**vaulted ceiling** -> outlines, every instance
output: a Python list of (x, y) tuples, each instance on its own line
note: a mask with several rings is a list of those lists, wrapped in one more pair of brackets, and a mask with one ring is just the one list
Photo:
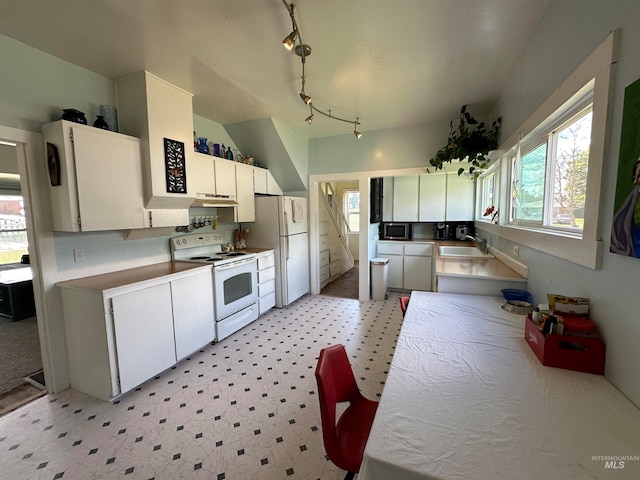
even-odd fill
[[(283, 48), (281, 41), (293, 28), (283, 0), (102, 0), (98, 1), (76, 0), (0, 0), (0, 33), (113, 80), (144, 69), (194, 94), (194, 113), (223, 124), (272, 117), (293, 130), (312, 138), (351, 133), (353, 126), (316, 115), (311, 126), (304, 122), (310, 110), (300, 99), (301, 58)], [(428, 123), (456, 118), (461, 105), (469, 104), (474, 114), (488, 114), (552, 0), (289, 0), (295, 2), (295, 14), (304, 42), (313, 48), (306, 62), (306, 90), (316, 106), (341, 118), (359, 118), (361, 131)]]

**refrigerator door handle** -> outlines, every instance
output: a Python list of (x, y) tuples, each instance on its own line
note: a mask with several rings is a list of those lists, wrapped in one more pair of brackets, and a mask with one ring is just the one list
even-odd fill
[(284, 225), (285, 231), (284, 233), (288, 238), (289, 234), (289, 221), (286, 209), (283, 204)]
[(286, 259), (289, 260), (289, 250), (290, 252), (289, 243), (289, 236), (287, 236), (286, 239)]

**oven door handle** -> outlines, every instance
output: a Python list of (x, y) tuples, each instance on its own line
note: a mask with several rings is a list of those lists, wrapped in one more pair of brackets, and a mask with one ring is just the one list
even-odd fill
[(252, 259), (244, 259), (236, 261), (230, 263), (217, 266), (213, 267), (215, 271), (227, 270), (228, 269), (237, 267), (255, 262), (255, 258), (250, 258)]

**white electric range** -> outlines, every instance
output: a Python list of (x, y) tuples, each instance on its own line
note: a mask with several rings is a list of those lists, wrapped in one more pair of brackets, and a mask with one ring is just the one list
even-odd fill
[(222, 234), (215, 233), (195, 234), (173, 237), (171, 241), (172, 260), (178, 261), (211, 264), (213, 268), (214, 299), (216, 328), (216, 342), (221, 340), (258, 318), (258, 311), (257, 262), (255, 254), (241, 251), (223, 252), (222, 247), (223, 243)]

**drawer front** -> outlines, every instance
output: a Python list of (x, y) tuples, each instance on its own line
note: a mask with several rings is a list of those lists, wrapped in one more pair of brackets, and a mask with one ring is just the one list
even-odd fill
[(259, 285), (275, 278), (275, 267), (271, 267), (264, 270), (259, 270), (257, 276)]
[(319, 238), (319, 249), (320, 251), (325, 250), (329, 248), (329, 236), (325, 234), (326, 235), (320, 235)]
[(325, 251), (320, 252), (320, 265), (321, 267), (325, 266), (329, 264), (329, 251), (327, 250), (323, 250)]
[(269, 255), (258, 257), (258, 270), (267, 269), (265, 268), (273, 267), (274, 265), (274, 256), (273, 254), (269, 254)]
[(332, 245), (329, 250), (329, 260), (330, 262), (334, 262), (340, 259), (340, 256), (338, 247)]
[(273, 292), (265, 296), (260, 298), (258, 303), (259, 307), (259, 313), (260, 315), (266, 312), (275, 306), (275, 292)]
[(377, 254), (387, 254), (404, 255), (404, 244), (400, 243), (377, 243)]
[(425, 256), (433, 256), (433, 244), (405, 244), (404, 249), (404, 255)]
[(329, 267), (330, 269), (330, 276), (332, 277), (340, 273), (340, 262), (333, 262), (335, 263), (331, 263)]
[(330, 277), (330, 270), (329, 265), (326, 265), (320, 268), (320, 282), (322, 283), (328, 281)]
[(259, 284), (258, 287), (258, 294), (260, 298), (264, 297), (273, 292), (275, 292), (275, 280), (274, 280)]

